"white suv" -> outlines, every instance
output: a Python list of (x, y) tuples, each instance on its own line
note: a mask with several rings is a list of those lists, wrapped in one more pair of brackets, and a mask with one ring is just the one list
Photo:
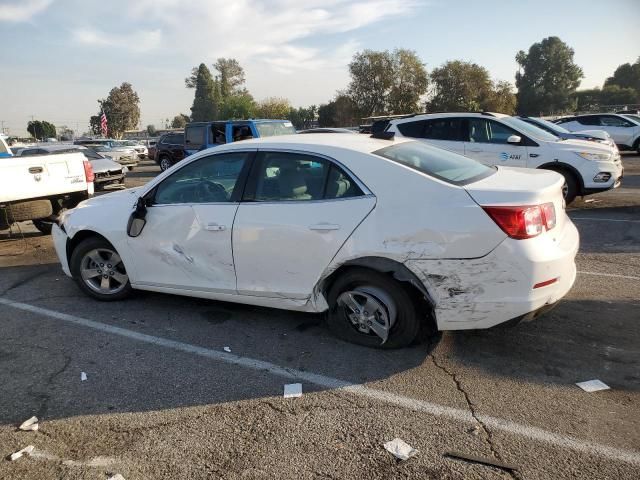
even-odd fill
[(565, 179), (564, 193), (566, 202), (570, 203), (578, 195), (584, 196), (618, 187), (622, 177), (623, 169), (619, 153), (615, 147), (581, 140), (563, 140), (547, 132), (516, 118), (496, 113), (445, 113), (441, 114), (424, 114), (390, 121), (386, 130), (400, 136), (416, 138), (438, 147), (459, 153), (488, 165), (499, 165), (553, 170), (563, 175)]
[(584, 130), (585, 128), (595, 128), (606, 131), (613, 139), (621, 150), (635, 150), (640, 154), (640, 122), (637, 118), (637, 116), (624, 114), (589, 114), (563, 118), (556, 120), (555, 123), (571, 131)]

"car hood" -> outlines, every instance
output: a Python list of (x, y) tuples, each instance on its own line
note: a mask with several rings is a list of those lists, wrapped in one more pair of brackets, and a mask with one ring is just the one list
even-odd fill
[(603, 140), (607, 140), (611, 137), (610, 136), (606, 131), (602, 130), (583, 130), (579, 131), (571, 132), (578, 135), (583, 135)]
[(101, 173), (109, 171), (120, 171), (123, 167), (118, 163), (112, 160), (105, 158), (99, 159), (90, 159), (90, 162), (95, 173)]
[(563, 150), (575, 152), (584, 152), (595, 153), (612, 154), (612, 146), (590, 141), (589, 140), (571, 139), (555, 142), (554, 147)]
[(110, 206), (118, 204), (127, 204), (133, 206), (137, 200), (137, 195), (142, 187), (137, 187), (133, 188), (125, 189), (94, 197), (80, 203), (77, 208), (102, 207), (108, 205)]

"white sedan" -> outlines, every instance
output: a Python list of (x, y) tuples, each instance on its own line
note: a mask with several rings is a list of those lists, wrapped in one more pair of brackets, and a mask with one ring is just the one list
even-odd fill
[(84, 292), (99, 300), (121, 300), (137, 289), (309, 312), (327, 312), (328, 326), (337, 335), (354, 343), (391, 348), (409, 345), (424, 330), (484, 329), (510, 320), (529, 320), (551, 307), (571, 289), (576, 276), (575, 258), (579, 241), (577, 230), (565, 213), (562, 195), (563, 177), (555, 172), (487, 166), (468, 158), (412, 140), (324, 133), (250, 140), (221, 146), (190, 156), (143, 187), (99, 196), (63, 213), (59, 226), (54, 227), (55, 246), (65, 274), (73, 277)]

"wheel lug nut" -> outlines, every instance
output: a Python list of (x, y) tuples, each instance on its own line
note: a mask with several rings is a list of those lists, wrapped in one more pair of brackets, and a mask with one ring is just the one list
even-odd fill
[(102, 263), (100, 263), (100, 267), (104, 267), (104, 264)]
[(108, 264), (107, 267), (110, 268), (113, 266), (110, 264)]
[(102, 274), (102, 270), (98, 270), (96, 271), (100, 274)]
[(103, 278), (107, 279), (108, 277), (108, 275), (103, 275)]
[(114, 273), (115, 272), (111, 271), (110, 270), (109, 275), (114, 275)]

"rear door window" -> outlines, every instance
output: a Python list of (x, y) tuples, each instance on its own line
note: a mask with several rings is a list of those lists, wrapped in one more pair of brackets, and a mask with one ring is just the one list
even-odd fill
[(425, 127), (424, 138), (437, 140), (460, 141), (465, 141), (464, 134), (464, 120), (459, 118), (443, 118), (441, 119), (436, 119), (427, 121)]
[(578, 123), (579, 123), (583, 125), (598, 126), (602, 124), (600, 124), (600, 119), (598, 115), (589, 115), (585, 116), (579, 117), (577, 119)]
[(446, 150), (433, 147), (421, 142), (404, 142), (380, 149), (373, 153), (443, 181), (456, 185), (466, 185), (491, 175), (496, 171), (495, 167), (489, 167), (469, 158)]
[(204, 146), (205, 142), (205, 138), (206, 126), (194, 126), (186, 129), (185, 136), (185, 143), (187, 148), (199, 150)]
[(398, 130), (402, 133), (403, 136), (415, 138), (424, 138), (425, 127), (426, 121), (422, 120), (423, 121), (416, 121), (399, 123), (397, 126)]

